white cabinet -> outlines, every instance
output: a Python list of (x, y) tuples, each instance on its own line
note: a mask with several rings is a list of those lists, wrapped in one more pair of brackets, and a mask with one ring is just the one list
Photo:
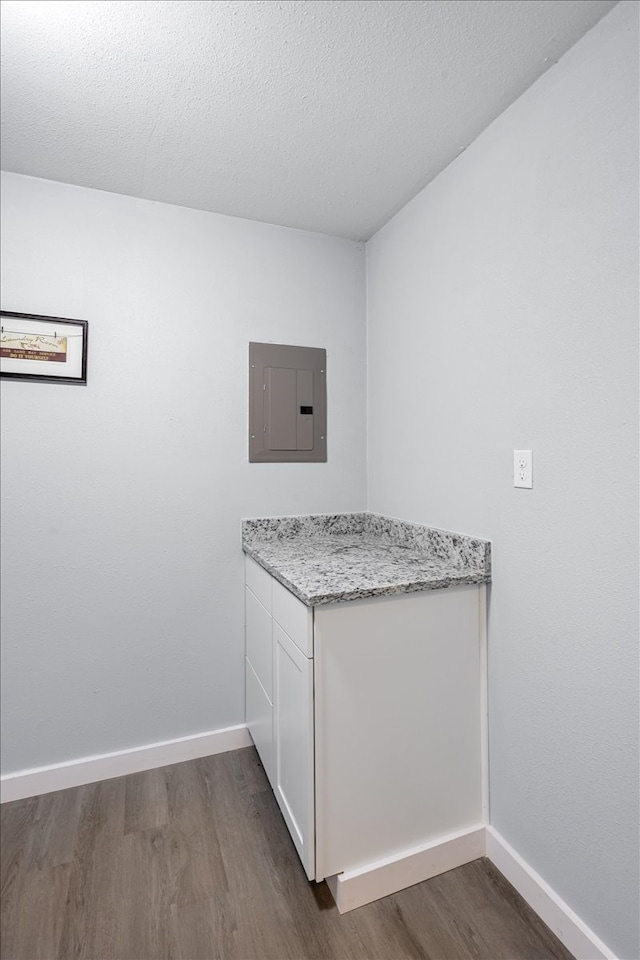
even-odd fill
[(247, 557), (247, 724), (308, 877), (327, 880), (342, 912), (482, 855), (487, 791), (485, 586), (471, 585), (308, 607)]
[(307, 875), (311, 879), (315, 878), (314, 714), (313, 675), (313, 612), (247, 557), (245, 598), (246, 650), (246, 722)]

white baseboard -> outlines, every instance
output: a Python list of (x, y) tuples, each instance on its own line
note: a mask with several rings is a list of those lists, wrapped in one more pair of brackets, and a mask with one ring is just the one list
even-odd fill
[(327, 878), (326, 881), (341, 914), (457, 867), (486, 855), (577, 960), (616, 960), (615, 955), (562, 899), (492, 827), (480, 827), (444, 837), (436, 841), (404, 851), (400, 854)]
[(101, 755), (87, 757), (52, 765), (20, 771), (0, 778), (0, 799), (2, 803), (151, 769), (249, 746), (253, 743), (245, 724)]
[(326, 881), (341, 914), (467, 863), (485, 855), (485, 827), (479, 826), (473, 829), (449, 835), (423, 845), (412, 848), (392, 857), (377, 861), (360, 868), (329, 877)]
[(486, 855), (500, 871), (577, 960), (615, 960), (615, 955), (535, 871), (523, 859), (501, 836), (492, 826), (486, 828)]

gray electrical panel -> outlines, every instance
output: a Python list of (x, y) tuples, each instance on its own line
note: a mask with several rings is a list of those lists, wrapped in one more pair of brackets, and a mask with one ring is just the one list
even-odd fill
[(249, 348), (249, 462), (323, 462), (327, 461), (326, 353), (324, 349), (251, 342)]

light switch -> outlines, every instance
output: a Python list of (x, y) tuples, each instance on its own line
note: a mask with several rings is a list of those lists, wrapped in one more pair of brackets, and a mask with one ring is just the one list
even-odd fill
[(249, 462), (325, 462), (327, 457), (326, 410), (326, 353), (325, 349), (252, 342), (249, 346)]

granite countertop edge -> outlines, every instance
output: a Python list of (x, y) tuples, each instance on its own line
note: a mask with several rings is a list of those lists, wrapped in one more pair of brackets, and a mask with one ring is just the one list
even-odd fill
[(243, 551), (307, 606), (318, 606), (338, 602), (343, 602), (382, 596), (387, 596), (443, 589), (460, 585), (478, 585), (491, 583), (491, 576), (485, 573), (463, 574), (453, 577), (445, 577), (428, 581), (420, 580), (409, 583), (380, 585), (376, 587), (348, 590), (340, 592), (320, 593), (303, 592), (276, 567), (263, 560), (259, 553), (245, 546)]
[[(243, 551), (307, 606), (318, 606), (332, 603), (442, 589), (462, 585), (483, 585), (491, 582), (491, 545), (488, 541), (375, 514), (356, 513), (350, 514), (265, 518), (243, 521)], [(361, 587), (348, 582), (342, 590), (339, 585), (340, 571), (328, 571), (326, 589), (320, 589), (322, 577), (315, 569), (314, 583), (303, 583), (310, 578), (302, 560), (300, 582), (291, 579), (292, 558), (278, 558), (278, 548), (301, 542), (310, 548), (315, 538), (317, 544), (340, 544), (347, 535), (366, 533), (375, 535), (372, 543), (369, 536), (360, 549), (365, 560), (367, 551), (378, 545), (403, 551), (403, 555), (412, 560), (424, 558), (433, 568), (427, 577), (417, 569), (415, 579), (400, 571), (397, 582), (382, 574), (378, 582), (373, 582), (369, 567)], [(266, 549), (269, 559), (263, 555)]]

